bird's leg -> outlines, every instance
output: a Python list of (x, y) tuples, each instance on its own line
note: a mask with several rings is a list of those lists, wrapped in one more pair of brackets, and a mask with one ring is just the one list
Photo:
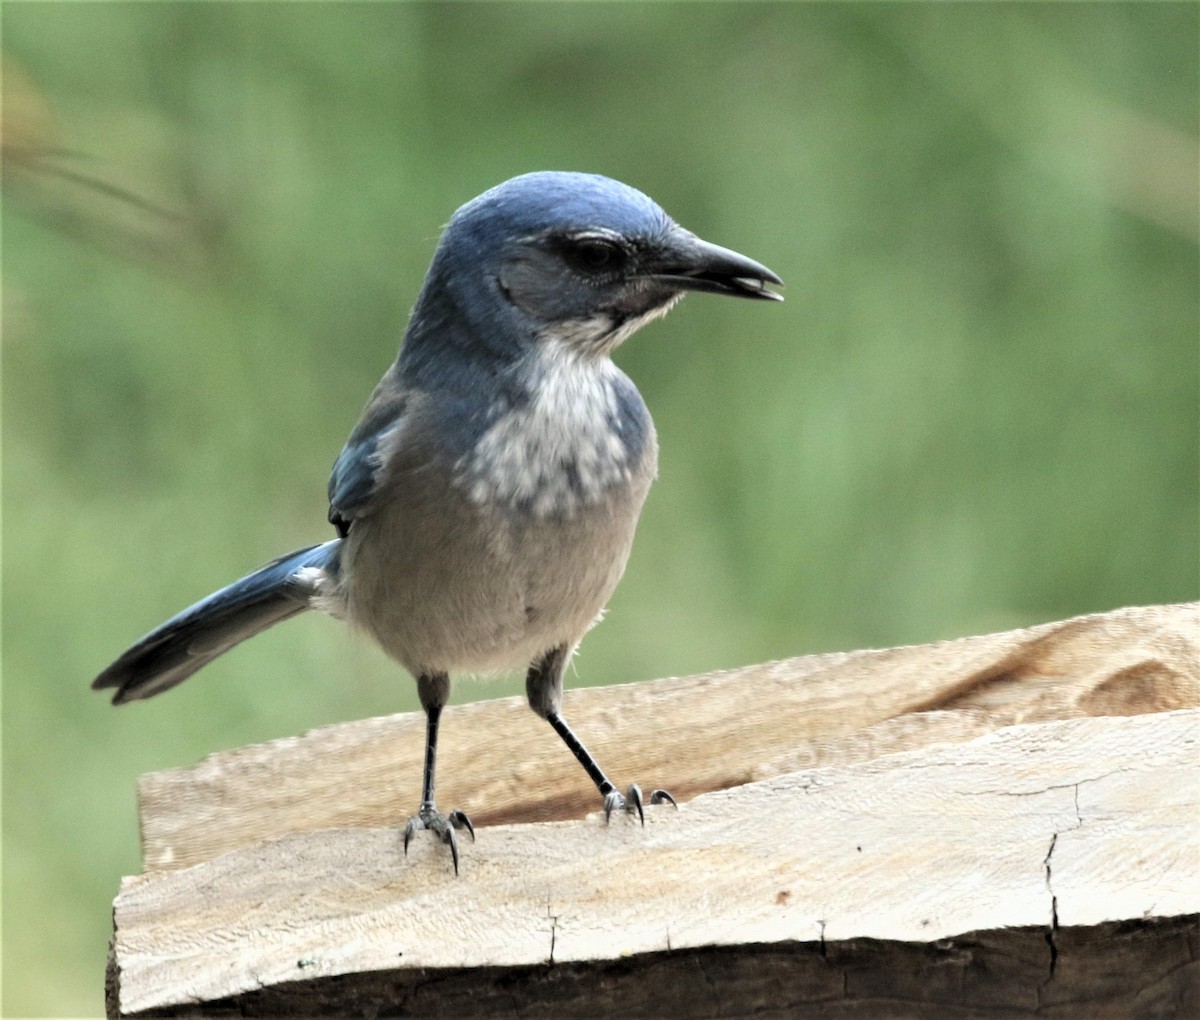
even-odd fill
[[(635, 783), (630, 785), (624, 795), (619, 792), (600, 767), (594, 758), (559, 713), (551, 712), (546, 718), (594, 782), (603, 798), (606, 821), (610, 819), (613, 810), (624, 810), (636, 814), (644, 826), (643, 797), (640, 786)], [(661, 789), (655, 789), (650, 793), (649, 804), (668, 803), (678, 806), (670, 793)]]
[(404, 848), (406, 856), (411, 837), (416, 830), (425, 829), (432, 831), (450, 847), (454, 869), (458, 874), (458, 850), (455, 829), (465, 828), (474, 840), (473, 826), (467, 815), (457, 808), (447, 815), (437, 810), (435, 802), (435, 784), (437, 741), (440, 716), (449, 694), (449, 676), (444, 673), (425, 674), (418, 678), (418, 693), (427, 718), (425, 755), (421, 804), (417, 814), (409, 818), (404, 831)]
[[(562, 689), (562, 676), (570, 651), (569, 646), (561, 646), (547, 653), (528, 670), (526, 684), (529, 705), (537, 714), (548, 721), (577, 759), (596, 786), (603, 798), (606, 822), (614, 810), (623, 810), (636, 815), (644, 826), (643, 796), (639, 784), (631, 784), (624, 795), (620, 793), (560, 713)], [(669, 803), (678, 806), (671, 794), (660, 788), (650, 792), (649, 804)]]

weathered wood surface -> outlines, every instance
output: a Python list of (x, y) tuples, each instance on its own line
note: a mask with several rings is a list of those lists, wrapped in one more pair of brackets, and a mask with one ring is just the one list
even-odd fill
[(328, 1015), (599, 1015), (740, 1016), (932, 1017), (975, 1016), (1135, 1017), (1196, 1015), (1200, 870), (1200, 710), (1122, 718), (1085, 718), (1011, 727), (970, 741), (783, 775), (649, 811), (644, 830), (627, 818), (488, 827), (464, 848), (461, 876), (453, 876), (444, 849), (423, 833), (405, 861), (396, 828), (357, 828), (293, 834), (182, 869), (125, 879), (116, 903), (110, 1007), (114, 1013)]
[(1050, 1017), (1060, 1020), (1191, 1020), (1200, 1014), (1195, 945), (1197, 920), (1194, 916), (1059, 929), (1060, 965), (1047, 974), (1045, 929), (1027, 928), (968, 934), (926, 945), (869, 939), (671, 951), (591, 964), (414, 972), (383, 971), (294, 981), (199, 1005), (173, 1008), (154, 1015), (221, 1017), (451, 1017), (594, 1018), (606, 1016), (662, 1019), (751, 1017), (768, 1020), (1009, 1020), (1026, 1017)]
[[(892, 752), (964, 741), (1012, 723), (1101, 715), (1129, 715), (1200, 706), (1200, 603), (1119, 610), (1026, 629), (921, 646), (809, 656), (708, 675), (567, 692), (564, 713), (619, 784), (635, 781), (669, 788), (682, 799), (805, 768), (865, 761)], [(419, 799), (423, 718), (417, 713), (324, 727), (299, 737), (212, 755), (196, 766), (146, 775), (139, 788), (145, 870), (184, 867), (285, 833), (393, 825), (411, 813)], [(596, 808), (596, 791), (559, 741), (518, 697), (448, 708), (443, 717), (439, 763), (439, 802), (464, 809), (478, 825), (577, 818)]]

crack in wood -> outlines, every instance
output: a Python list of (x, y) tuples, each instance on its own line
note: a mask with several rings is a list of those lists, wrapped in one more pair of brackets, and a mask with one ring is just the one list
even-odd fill
[(1053, 892), (1051, 859), (1060, 833), (1056, 831), (1052, 836), (1044, 862), (1046, 887), (1051, 896), (1050, 922), (1045, 938), (1050, 952), (1049, 961), (1048, 981), (1054, 979), (1058, 956), (1058, 950), (1056, 940), (1059, 923), (1057, 908), (1057, 897)]
[(552, 905), (548, 900), (547, 905), (547, 915), (551, 923), (550, 932), (550, 938), (549, 965), (553, 966), (555, 963), (555, 955), (558, 915), (551, 913)]

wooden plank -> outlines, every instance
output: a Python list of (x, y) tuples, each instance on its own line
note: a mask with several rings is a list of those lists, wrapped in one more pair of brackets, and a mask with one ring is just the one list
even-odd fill
[[(644, 830), (627, 818), (490, 827), (466, 847), (457, 879), (442, 848), (422, 833), (405, 861), (395, 827), (296, 832), (192, 866), (126, 879), (116, 902), (110, 997), (114, 1013), (203, 1011), (329, 1013), (331, 987), (357, 1011), (405, 1007), (432, 1016), (474, 1003), (468, 1012), (567, 1016), (638, 1009), (635, 986), (656, 975), (661, 1015), (745, 1015), (749, 1005), (722, 996), (751, 990), (779, 1017), (807, 1002), (823, 1016), (1022, 1016), (1105, 1016), (1116, 1002), (1161, 1002), (1170, 1010), (1195, 1001), (1197, 942), (1193, 916), (1199, 911), (1200, 709), (1120, 718), (1083, 718), (1011, 727), (970, 741), (782, 775), (649, 811)], [(700, 980), (711, 1012), (688, 1013)], [(862, 962), (898, 946), (887, 965)], [(1118, 972), (1135, 984), (1106, 992)]]
[[(398, 973), (393, 971), (294, 981), (202, 1005), (204, 1016), (374, 1016), (386, 1002), (389, 1016), (572, 1018), (621, 1017), (725, 1018), (754, 1016), (755, 1020), (984, 1020), (1036, 1017), (1060, 1020), (1190, 1020), (1200, 1014), (1200, 987), (1195, 948), (1197, 917), (1191, 916), (1059, 930), (1059, 941), (1070, 946), (1053, 974), (1047, 973), (1045, 931), (1037, 927), (968, 934), (923, 945), (870, 939), (671, 951), (594, 964)], [(195, 1016), (201, 1009), (190, 1005), (156, 1015)]]
[[(868, 760), (882, 754), (966, 740), (1014, 722), (1163, 711), (1200, 705), (1200, 603), (1119, 610), (1026, 629), (921, 646), (810, 656), (700, 676), (567, 692), (564, 713), (618, 783), (638, 782), (669, 788), (680, 800), (803, 768)], [(150, 774), (139, 783), (139, 803), (145, 870), (183, 867), (287, 833), (396, 824), (413, 811), (419, 799), (423, 718), (417, 713), (324, 727), (298, 737), (212, 755), (196, 766)], [(443, 717), (439, 765), (439, 802), (466, 810), (478, 826), (580, 817), (597, 806), (596, 791), (552, 732), (515, 697), (449, 708)]]

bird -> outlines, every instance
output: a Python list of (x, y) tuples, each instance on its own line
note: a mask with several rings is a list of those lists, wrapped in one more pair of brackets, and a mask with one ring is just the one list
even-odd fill
[(643, 804), (676, 803), (665, 789), (644, 796), (636, 782), (621, 793), (562, 716), (563, 673), (584, 635), (599, 620), (625, 569), (640, 512), (657, 470), (658, 446), (653, 420), (635, 384), (611, 359), (617, 346), (691, 292), (780, 301), (781, 278), (764, 265), (685, 230), (642, 191), (600, 174), (541, 170), (511, 178), (460, 206), (442, 231), (396, 357), (374, 390), (331, 470), (327, 515), (336, 537), (280, 557), (175, 615), (139, 640), (94, 679), (93, 689), (114, 689), (114, 705), (148, 698), (172, 688), (245, 639), (307, 610), (321, 610), (364, 632), (415, 679), (426, 724), (421, 802), (404, 827), (404, 851), (417, 831), (428, 830), (449, 847), (455, 873), (460, 869), (457, 830), (476, 836), (463, 810), (439, 811), (435, 798), (438, 727), (454, 675), (525, 670), (528, 706), (554, 729), (597, 787), (607, 819), (620, 810), (644, 819)]

